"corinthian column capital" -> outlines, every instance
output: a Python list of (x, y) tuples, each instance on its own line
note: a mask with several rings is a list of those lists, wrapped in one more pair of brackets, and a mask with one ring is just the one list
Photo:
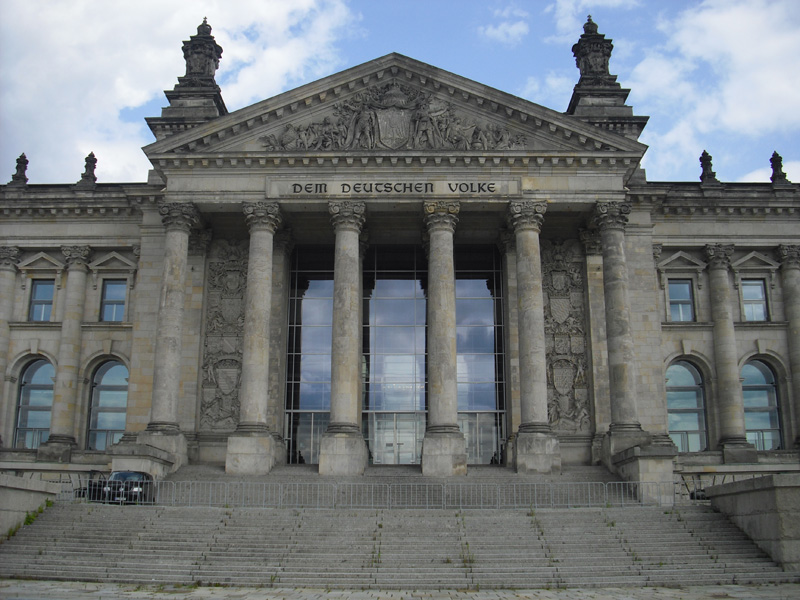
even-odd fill
[(7, 270), (16, 271), (16, 263), (18, 262), (21, 252), (18, 247), (10, 246), (0, 246), (0, 270)]
[(366, 203), (357, 201), (334, 201), (329, 203), (329, 212), (331, 216), (331, 222), (335, 230), (342, 228), (351, 229), (360, 233), (366, 217)]
[(783, 269), (800, 269), (800, 245), (793, 245), (781, 244), (778, 250)]
[(526, 230), (533, 230), (540, 233), (547, 206), (546, 202), (542, 201), (512, 201), (509, 205), (509, 210), (507, 216), (507, 222), (514, 232)]
[(429, 231), (433, 229), (448, 228), (453, 233), (458, 222), (458, 216), (460, 209), (460, 203), (457, 201), (448, 201), (441, 200), (437, 201), (426, 201), (423, 205), (424, 221)]
[(159, 212), (162, 217), (162, 222), (167, 230), (174, 229), (185, 231), (187, 233), (199, 223), (199, 214), (195, 206), (190, 203), (184, 203), (173, 202), (160, 204)]
[(598, 202), (595, 207), (595, 211), (592, 219), (594, 224), (601, 230), (613, 229), (624, 230), (628, 222), (628, 216), (631, 211), (631, 204), (624, 202)]
[(67, 263), (70, 268), (75, 267), (80, 267), (85, 266), (89, 259), (91, 252), (91, 248), (87, 244), (82, 246), (62, 246), (61, 251), (64, 256)]
[(259, 201), (261, 202), (247, 203), (243, 203), (243, 210), (248, 228), (252, 232), (255, 230), (267, 230), (273, 233), (279, 228), (282, 222), (282, 217), (279, 204), (276, 202), (271, 202)]
[(709, 244), (705, 246), (704, 250), (710, 269), (722, 269), (727, 270), (730, 266), (734, 249), (734, 245), (730, 244)]

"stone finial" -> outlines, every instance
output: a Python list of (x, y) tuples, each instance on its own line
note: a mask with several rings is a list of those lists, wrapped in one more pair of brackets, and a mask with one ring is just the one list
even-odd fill
[(90, 152), (85, 159), (85, 168), (80, 180), (78, 182), (77, 186), (80, 188), (86, 188), (91, 189), (95, 187), (97, 178), (95, 174), (96, 164), (97, 166), (97, 160), (93, 152)]
[(701, 183), (719, 183), (716, 174), (713, 170), (712, 161), (712, 156), (704, 150), (700, 157), (701, 171), (700, 179)]
[(211, 34), (211, 28), (205, 17), (203, 21), (198, 27), (196, 35), (190, 37), (189, 41), (184, 41), (183, 52), (186, 63), (186, 72), (185, 77), (188, 81), (181, 81), (181, 85), (201, 86), (210, 85), (216, 85), (214, 79), (215, 73), (218, 68), (222, 52), (222, 48), (216, 43), (214, 38)]
[(609, 61), (613, 48), (612, 41), (605, 39), (605, 34), (599, 34), (597, 25), (592, 21), (591, 16), (588, 16), (584, 31), (579, 40), (572, 48), (576, 61), (576, 65), (579, 69), (581, 75), (578, 86), (612, 86), (617, 87), (616, 76), (609, 74)]
[(782, 158), (775, 150), (770, 160), (770, 162), (772, 169), (771, 182), (774, 184), (785, 184), (790, 183), (786, 175), (783, 170)]
[(12, 179), (9, 185), (23, 186), (27, 185), (28, 179), (26, 173), (29, 160), (23, 152), (16, 160), (16, 172), (12, 175)]

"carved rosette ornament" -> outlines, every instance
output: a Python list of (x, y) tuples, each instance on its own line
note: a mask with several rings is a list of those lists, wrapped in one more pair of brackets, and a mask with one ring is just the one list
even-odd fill
[(0, 270), (5, 270), (16, 271), (16, 265), (22, 252), (18, 247), (10, 246), (0, 246)]
[(593, 222), (601, 231), (606, 230), (624, 230), (628, 222), (628, 216), (631, 212), (631, 204), (624, 202), (598, 202), (593, 216)]
[(280, 226), (282, 222), (282, 218), (278, 202), (263, 202), (247, 203), (243, 203), (243, 210), (247, 226), (251, 232), (258, 230), (267, 230), (274, 234)]
[(723, 269), (727, 270), (730, 266), (732, 257), (734, 250), (734, 245), (730, 244), (709, 244), (704, 247), (707, 262), (708, 262), (709, 269)]
[(61, 251), (65, 258), (66, 262), (70, 268), (75, 267), (85, 267), (89, 261), (91, 253), (91, 249), (90, 246), (62, 246)]
[(200, 429), (204, 431), (233, 431), (239, 423), (240, 404), (239, 394), (241, 375), (244, 320), (244, 301), (247, 279), (247, 241), (229, 240), (214, 240), (209, 247), (207, 279), (207, 303), (205, 321), (205, 340), (202, 370), (202, 397), (200, 411)]
[(531, 230), (539, 233), (544, 220), (544, 216), (547, 209), (547, 203), (543, 201), (514, 201), (510, 203), (507, 218), (508, 223), (514, 232), (518, 231)]
[(783, 269), (800, 269), (800, 245), (791, 245), (781, 244), (778, 250)]
[(589, 390), (586, 376), (588, 363), (585, 327), (585, 315), (582, 271), (584, 258), (578, 240), (554, 240), (542, 240), (543, 291), (545, 298), (545, 339), (547, 360), (548, 420), (553, 429), (565, 432), (589, 432), (590, 425)]
[(423, 206), (424, 220), (429, 231), (436, 229), (445, 228), (454, 233), (458, 220), (458, 215), (460, 211), (460, 203), (457, 201), (450, 201), (440, 200), (438, 201), (426, 201)]
[(366, 203), (355, 201), (336, 201), (328, 203), (329, 212), (334, 230), (345, 228), (360, 232), (366, 218)]
[(159, 213), (162, 217), (162, 222), (167, 230), (173, 229), (182, 230), (188, 233), (193, 228), (197, 226), (199, 222), (199, 213), (194, 204), (173, 202), (174, 203), (164, 203), (159, 206)]

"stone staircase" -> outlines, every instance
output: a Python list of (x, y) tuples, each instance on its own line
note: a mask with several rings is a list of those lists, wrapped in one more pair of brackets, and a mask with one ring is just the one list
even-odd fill
[(0, 545), (0, 577), (166, 584), (341, 588), (426, 589), (527, 588), (588, 586), (639, 586), (744, 583), (799, 582), (800, 574), (783, 572), (725, 517), (699, 505), (668, 509), (651, 507), (515, 510), (263, 509), (195, 507), (144, 507), (61, 502), (45, 511), (37, 520)]

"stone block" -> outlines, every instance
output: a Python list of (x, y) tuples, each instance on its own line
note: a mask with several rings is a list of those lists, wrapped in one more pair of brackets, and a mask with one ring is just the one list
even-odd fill
[(319, 475), (338, 476), (361, 475), (365, 470), (368, 460), (368, 451), (364, 440), (360, 432), (326, 432), (322, 437), (320, 444)]
[(225, 471), (230, 474), (247, 475), (263, 475), (269, 473), (279, 456), (285, 456), (285, 447), (270, 434), (266, 433), (261, 435), (232, 435), (228, 437), (227, 450), (225, 462)]
[(467, 464), (466, 443), (462, 432), (448, 432), (446, 433), (426, 433), (422, 446), (422, 474), (427, 477), (440, 477), (463, 476), (467, 474)]
[(517, 473), (561, 473), (561, 455), (559, 439), (553, 434), (532, 432), (519, 432), (516, 437), (515, 460), (515, 468)]

